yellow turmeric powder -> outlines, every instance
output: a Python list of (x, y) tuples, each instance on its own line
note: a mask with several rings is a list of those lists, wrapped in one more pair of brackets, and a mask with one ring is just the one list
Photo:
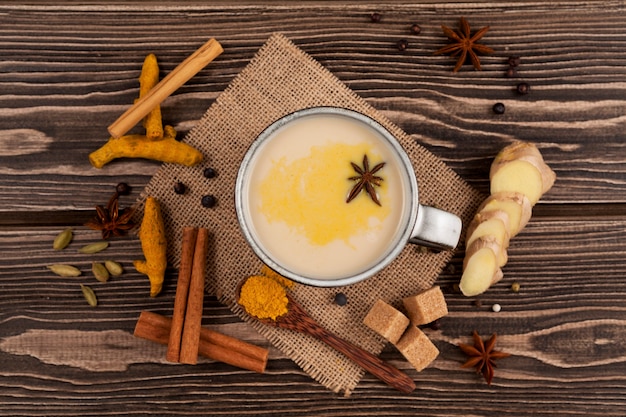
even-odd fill
[(150, 283), (150, 296), (155, 297), (161, 292), (164, 280), (167, 263), (167, 241), (165, 235), (165, 230), (164, 223), (159, 203), (154, 197), (148, 197), (145, 203), (144, 214), (138, 235), (140, 239), (145, 261), (139, 260), (134, 261), (133, 263), (137, 271), (148, 276)]
[(264, 263), (261, 268), (261, 275), (264, 275), (277, 281), (278, 283), (287, 288), (292, 288), (295, 284), (295, 282), (281, 275), (266, 265)]
[(247, 313), (260, 319), (265, 319), (269, 318), (273, 320), (287, 313), (287, 309), (288, 301), (285, 288), (272, 278), (262, 275), (255, 275), (248, 278), (242, 286), (240, 292), (238, 303), (243, 306)]
[[(159, 69), (156, 56), (153, 53), (146, 56), (139, 79), (140, 86), (139, 99), (143, 98), (152, 88), (158, 84), (159, 80)], [(143, 126), (146, 131), (146, 137), (149, 139), (155, 139), (163, 137), (163, 129), (161, 111), (160, 105), (158, 105), (146, 115), (143, 120)]]

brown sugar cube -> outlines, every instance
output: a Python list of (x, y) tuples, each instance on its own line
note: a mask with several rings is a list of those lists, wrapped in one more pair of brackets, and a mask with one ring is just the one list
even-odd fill
[(437, 348), (426, 335), (418, 328), (412, 325), (408, 329), (395, 345), (397, 348), (414, 368), (418, 371), (422, 370), (435, 360), (439, 353)]
[(403, 299), (403, 303), (406, 309), (412, 324), (417, 326), (430, 323), (448, 314), (447, 305), (443, 294), (439, 286), (433, 286), (432, 288), (412, 296)]
[(390, 342), (394, 344), (400, 339), (410, 322), (410, 321), (406, 316), (396, 309), (382, 300), (378, 300), (370, 310), (363, 321), (364, 324), (382, 336)]

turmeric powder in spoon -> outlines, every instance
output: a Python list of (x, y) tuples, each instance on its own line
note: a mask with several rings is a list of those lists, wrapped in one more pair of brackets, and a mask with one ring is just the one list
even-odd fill
[(239, 297), (238, 303), (243, 306), (247, 313), (259, 319), (270, 319), (274, 320), (288, 312), (288, 300), (285, 287), (280, 284), (275, 280), (269, 277), (261, 275), (255, 275), (248, 278), (241, 287)]

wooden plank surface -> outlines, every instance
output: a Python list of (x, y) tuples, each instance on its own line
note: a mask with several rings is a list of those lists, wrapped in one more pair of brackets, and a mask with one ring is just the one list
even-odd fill
[[(311, 416), (422, 415), (427, 416), (626, 415), (626, 247), (623, 236), (626, 226), (626, 16), (622, 1), (422, 3), (257, 2), (65, 2), (0, 3), (0, 398), (0, 416), (165, 415), (306, 415)], [(426, 330), (442, 353), (426, 371), (416, 373), (391, 346), (381, 356), (415, 377), (418, 387), (413, 394), (401, 395), (367, 374), (349, 399), (327, 391), (212, 297), (205, 299), (204, 325), (271, 349), (267, 372), (263, 376), (206, 360), (193, 367), (165, 363), (165, 348), (131, 337), (140, 310), (172, 314), (176, 271), (169, 269), (163, 296), (149, 299), (147, 279), (135, 271), (131, 262), (142, 254), (136, 237), (114, 240), (105, 253), (86, 258), (74, 249), (99, 237), (82, 225), (97, 204), (105, 203), (116, 183), (124, 180), (133, 186), (133, 194), (122, 199), (122, 205), (130, 204), (160, 165), (149, 161), (118, 161), (98, 170), (90, 166), (86, 156), (107, 140), (106, 127), (131, 104), (138, 92), (137, 78), (145, 53), (155, 52), (165, 75), (211, 36), (221, 41), (226, 52), (163, 103), (164, 119), (185, 135), (273, 32), (282, 32), (454, 169), (462, 178), (487, 193), (489, 164), (497, 151), (514, 138), (536, 142), (559, 177), (555, 186), (536, 207), (532, 222), (511, 244), (504, 280), (480, 298), (481, 306), (453, 291), (460, 274), (463, 251), (459, 251), (438, 282), (444, 288), (450, 312), (438, 330)], [(474, 27), (492, 26), (483, 41), (497, 51), (482, 60), (483, 72), (464, 69), (453, 74), (454, 59), (432, 53), (447, 42), (439, 25), (456, 26), (461, 15)], [(514, 355), (501, 361), (491, 387), (460, 365), (464, 358), (456, 344), (469, 341), (473, 329), (485, 336), (498, 332), (498, 347)], [(93, 259), (117, 259), (127, 269), (122, 276), (100, 285), (88, 272)], [(76, 228), (75, 243), (61, 254), (51, 250), (53, 236), (69, 224)], [(85, 272), (82, 278), (54, 277), (45, 266), (57, 262), (74, 263)], [(87, 282), (97, 291), (101, 306), (91, 309), (82, 298), (79, 283)], [(505, 78), (508, 56), (520, 55), (519, 77)], [(513, 89), (521, 81), (531, 84), (531, 94), (519, 97)], [(498, 100), (506, 104), (506, 114), (497, 117), (490, 108)], [(395, 47), (398, 39), (407, 39), (410, 47), (402, 53)], [(380, 24), (369, 21), (372, 10), (382, 13)], [(408, 32), (414, 22), (423, 27), (420, 36)], [(522, 284), (519, 294), (509, 290), (514, 280)], [(490, 311), (494, 302), (503, 306), (500, 314)]]

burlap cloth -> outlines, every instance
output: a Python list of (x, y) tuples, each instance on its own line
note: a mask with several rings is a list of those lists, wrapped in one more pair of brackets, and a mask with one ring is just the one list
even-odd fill
[[(234, 188), (239, 164), (250, 144), (264, 128), (280, 117), (299, 109), (316, 106), (335, 106), (351, 109), (368, 115), (390, 130), (405, 148), (413, 162), (419, 185), (421, 203), (438, 207), (460, 215), (465, 225), (478, 204), (479, 195), (440, 160), (418, 144), (346, 86), (332, 74), (281, 34), (274, 34), (207, 111), (198, 124), (182, 140), (203, 152), (205, 159), (199, 166), (191, 168), (166, 163), (158, 170), (141, 195), (139, 202), (139, 213), (145, 196), (152, 195), (160, 201), (166, 222), (169, 260), (172, 266), (178, 267), (183, 226), (207, 227), (212, 233), (206, 279), (206, 289), (254, 327), (316, 380), (331, 390), (349, 395), (365, 372), (342, 355), (317, 340), (291, 331), (267, 327), (249, 318), (234, 302), (235, 288), (242, 279), (259, 272), (262, 264), (247, 244), (239, 228), (234, 205)], [(394, 262), (374, 277), (358, 284), (342, 288), (318, 288), (296, 285), (291, 293), (313, 317), (327, 329), (377, 355), (385, 346), (384, 340), (362, 324), (362, 319), (377, 299), (382, 299), (401, 309), (401, 298), (431, 287), (439, 274), (452, 256), (452, 252), (426, 253), (409, 244)], [(219, 203), (211, 209), (201, 206), (201, 197), (206, 194), (214, 194)], [(339, 307), (332, 300), (339, 290), (347, 295), (348, 305)], [(175, 194), (172, 187), (181, 180), (189, 189), (184, 195)], [(219, 173), (216, 178), (208, 179), (203, 176), (204, 167), (213, 167)]]

